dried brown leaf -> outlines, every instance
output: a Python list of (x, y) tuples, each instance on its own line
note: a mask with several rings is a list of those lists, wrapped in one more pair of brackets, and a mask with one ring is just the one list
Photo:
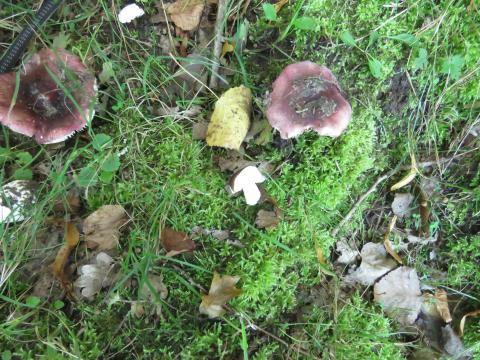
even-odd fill
[[(166, 299), (168, 295), (168, 290), (163, 281), (163, 277), (160, 275), (148, 274), (146, 281), (144, 283), (140, 293), (141, 299), (155, 305), (155, 312), (157, 316), (161, 316), (161, 308), (160, 299)], [(145, 307), (139, 307), (134, 310), (145, 312)], [(136, 316), (140, 317), (137, 312)]]
[(261, 209), (257, 214), (255, 224), (260, 228), (270, 229), (275, 227), (279, 224), (280, 220), (280, 219), (275, 211), (268, 211)]
[(358, 269), (356, 269), (353, 273), (346, 276), (345, 281), (348, 283), (360, 283), (367, 286), (372, 285), (375, 281), (377, 279), (385, 274), (397, 266), (397, 262), (387, 256), (385, 248), (382, 244), (368, 243), (362, 247), (361, 253), (362, 261)]
[(94, 296), (100, 292), (102, 288), (110, 286), (114, 281), (114, 273), (112, 272), (113, 266), (113, 259), (107, 254), (103, 252), (99, 252), (91, 264), (84, 265), (78, 268), (79, 276), (73, 285), (81, 290), (81, 295), (89, 300), (93, 300)]
[(178, 0), (172, 4), (166, 9), (171, 18), (175, 25), (185, 31), (190, 31), (195, 29), (199, 25), (205, 4), (205, 0)]
[(397, 218), (396, 214), (391, 220), (388, 228), (384, 235), (384, 245), (386, 250), (398, 263), (403, 264), (402, 260), (398, 254), (395, 251), (389, 239), (390, 234), (394, 228), (396, 223)]
[(459, 327), (459, 335), (462, 336), (463, 336), (464, 332), (464, 328), (467, 317), (476, 317), (480, 316), (480, 309), (473, 311), (466, 314), (462, 317)]
[(193, 240), (190, 239), (186, 233), (177, 231), (167, 227), (165, 227), (161, 233), (161, 242), (164, 248), (167, 252), (167, 256), (174, 256), (184, 252), (193, 251), (196, 246)]
[(85, 240), (87, 243), (92, 242), (98, 244), (97, 250), (107, 250), (115, 248), (119, 243), (120, 228), (127, 222), (127, 214), (124, 208), (119, 205), (104, 205), (86, 218), (84, 222), (83, 228), (85, 235)]
[(445, 322), (445, 323), (449, 323), (453, 320), (452, 319), (449, 308), (447, 292), (445, 290), (437, 288), (435, 291), (435, 295), (434, 296), (436, 300), (435, 305), (438, 312), (441, 317)]
[(225, 312), (224, 305), (231, 299), (241, 294), (241, 290), (235, 286), (241, 278), (238, 276), (232, 276), (226, 275), (222, 276), (215, 271), (214, 274), (208, 295), (202, 295), (202, 301), (199, 308), (200, 313), (208, 315), (211, 318), (221, 317)]
[(374, 286), (374, 300), (380, 304), (388, 315), (394, 318), (402, 325), (410, 325), (414, 323), (418, 316), (423, 302), (423, 298), (420, 289), (420, 283), (415, 270), (408, 267), (402, 266), (392, 271), (380, 279)]
[(192, 136), (193, 140), (205, 140), (206, 138), (207, 131), (208, 127), (208, 123), (206, 122), (198, 122), (193, 125), (192, 132)]

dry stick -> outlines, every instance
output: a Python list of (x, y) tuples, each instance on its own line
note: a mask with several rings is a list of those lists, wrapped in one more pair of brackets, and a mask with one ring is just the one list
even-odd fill
[[(350, 220), (358, 208), (368, 196), (376, 190), (377, 186), (398, 172), (404, 170), (409, 170), (412, 166), (397, 166), (397, 167), (382, 175), (378, 178), (375, 182), (366, 192), (361, 195), (353, 205), (350, 210), (337, 226), (333, 229), (331, 233), (332, 237), (335, 237), (343, 226)], [(453, 160), (453, 158), (441, 158), (435, 161), (428, 161), (422, 162), (417, 164), (417, 168), (424, 168), (443, 163)]]
[(213, 60), (212, 71), (209, 85), (211, 89), (216, 89), (218, 86), (218, 74), (220, 66), (220, 59), (222, 51), (223, 33), (224, 24), (226, 8), (226, 4), (227, 0), (218, 0), (218, 7), (216, 23), (215, 28), (215, 39), (213, 53)]

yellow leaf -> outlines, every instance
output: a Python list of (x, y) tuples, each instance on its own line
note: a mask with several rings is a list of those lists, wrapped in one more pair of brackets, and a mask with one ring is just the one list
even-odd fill
[(239, 150), (240, 147), (247, 133), (250, 126), (250, 115), (252, 98), (252, 94), (250, 89), (243, 86), (228, 89), (217, 101), (208, 127), (206, 140), (209, 146), (217, 146), (229, 149)]
[(389, 226), (387, 230), (384, 235), (384, 246), (386, 250), (398, 263), (403, 264), (402, 260), (399, 255), (395, 252), (389, 239), (390, 234), (391, 232), (394, 228), (396, 223), (397, 217), (398, 216), (394, 216), (390, 222)]
[(322, 249), (317, 243), (315, 246), (315, 247), (317, 258), (320, 264), (325, 265), (326, 265), (326, 259)]
[(241, 294), (241, 290), (235, 287), (236, 283), (239, 281), (240, 277), (236, 276), (227, 276), (229, 275), (222, 276), (215, 271), (214, 274), (208, 295), (202, 295), (202, 301), (199, 308), (200, 313), (208, 315), (211, 318), (221, 317), (225, 312), (224, 305), (231, 299)]
[(390, 191), (395, 191), (407, 185), (414, 180), (418, 172), (416, 161), (414, 156), (412, 153), (411, 158), (411, 168), (408, 174), (404, 177), (398, 182), (391, 187)]
[(235, 44), (227, 41), (223, 44), (221, 57), (223, 57), (228, 53), (234, 52), (235, 48)]

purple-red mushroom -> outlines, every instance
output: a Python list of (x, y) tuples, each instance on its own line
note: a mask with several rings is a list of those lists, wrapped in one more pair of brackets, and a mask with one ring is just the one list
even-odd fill
[(56, 143), (66, 139), (76, 132), (84, 128), (93, 116), (94, 111), (93, 106), (96, 94), (96, 79), (78, 57), (64, 50), (58, 49), (54, 51), (47, 49), (42, 49), (31, 58), (20, 70), (18, 93), (15, 95), (17, 79), (15, 72), (0, 74), (0, 123), (14, 131), (34, 138), (37, 143), (41, 144)]
[(309, 61), (305, 61), (287, 66), (273, 84), (273, 90), (270, 96), (270, 103), (267, 110), (267, 117), (272, 127), (279, 131), (282, 138), (287, 139), (297, 136), (310, 128), (320, 135), (335, 137), (339, 136), (346, 128), (350, 120), (352, 112), (350, 105), (343, 96), (336, 78), (329, 69)]

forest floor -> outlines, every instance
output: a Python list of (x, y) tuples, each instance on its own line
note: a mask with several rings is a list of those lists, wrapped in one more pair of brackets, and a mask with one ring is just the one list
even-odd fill
[[(87, 128), (59, 145), (42, 145), (3, 126), (0, 135), (0, 185), (16, 180), (34, 181), (36, 204), (25, 209), (23, 221), (0, 223), (0, 351), (3, 359), (396, 359), (480, 358), (480, 295), (480, 5), (475, 1), (434, 0), (370, 1), (311, 0), (285, 1), (226, 1), (220, 34), (214, 27), (218, 17), (218, 1), (181, 0), (182, 7), (173, 14), (168, 0), (137, 0), (146, 14), (128, 23), (120, 23), (118, 13), (126, 4), (121, 0), (65, 1), (30, 45), (24, 60), (42, 48), (63, 48), (79, 57), (99, 81), (95, 116)], [(286, 141), (266, 121), (265, 112), (272, 84), (286, 65), (307, 60), (330, 68), (354, 111), (346, 132), (335, 139), (309, 131)], [(209, 121), (217, 98), (228, 89), (243, 84), (253, 92), (252, 126), (239, 152), (209, 146), (198, 131)], [(0, 55), (6, 49), (41, 2), (34, 0), (0, 0)], [(243, 196), (232, 197), (225, 189), (232, 174), (250, 164), (258, 167), (264, 174), (261, 203), (248, 207)], [(104, 226), (111, 245), (93, 241), (86, 229)], [(188, 245), (173, 257), (167, 243), (178, 240)], [(87, 264), (102, 275), (79, 282)], [(221, 37), (222, 57), (213, 56), (214, 41)], [(58, 269), (58, 250), (69, 248), (63, 263)], [(193, 31), (181, 30), (180, 21), (194, 21)], [(96, 263), (98, 253), (107, 255), (107, 265)], [(200, 6), (200, 19), (193, 17), (191, 6)], [(392, 300), (410, 316), (392, 310)], [(218, 78), (219, 85), (209, 87), (211, 76)], [(103, 220), (89, 216), (100, 209)], [(74, 246), (63, 245), (74, 237)]]

